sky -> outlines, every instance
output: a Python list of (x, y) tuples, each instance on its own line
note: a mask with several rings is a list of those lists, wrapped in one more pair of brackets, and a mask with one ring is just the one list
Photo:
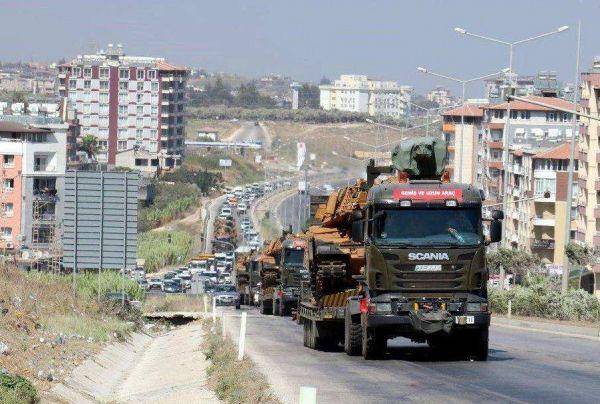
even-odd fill
[[(600, 0), (506, 0), (498, 1), (476, 0), (336, 0), (160, 0), (106, 0), (98, 1), (78, 0), (24, 1), (0, 0), (0, 61), (54, 61), (105, 47), (107, 43), (122, 43), (127, 54), (146, 56), (162, 56), (175, 63), (255, 77), (269, 73), (285, 74), (301, 81), (317, 81), (323, 76), (334, 78), (343, 73), (364, 74), (381, 79), (396, 80), (423, 92), (437, 85), (445, 85), (458, 92), (458, 87), (442, 79), (431, 77), (417, 71), (416, 66), (424, 66), (435, 72), (466, 79), (494, 72), (508, 66), (508, 49), (500, 45), (457, 34), (452, 28), (459, 25), (469, 31), (510, 41), (515, 41), (569, 25), (569, 31), (515, 47), (514, 70), (521, 74), (534, 74), (539, 70), (556, 70), (563, 81), (573, 82), (575, 73), (576, 26), (578, 19), (582, 21), (581, 70), (588, 69), (595, 55), (600, 55)], [(481, 96), (482, 84), (469, 85), (467, 97)]]

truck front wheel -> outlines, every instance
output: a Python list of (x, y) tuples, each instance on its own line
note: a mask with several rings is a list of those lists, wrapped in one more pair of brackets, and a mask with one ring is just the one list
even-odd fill
[(272, 305), (272, 314), (275, 315), (279, 315), (279, 308), (280, 304), (279, 300), (275, 299), (274, 298)]
[(360, 322), (354, 322), (351, 317), (350, 313), (346, 309), (345, 318), (344, 347), (345, 352), (350, 356), (356, 356), (361, 354), (362, 340), (362, 328)]
[(365, 325), (362, 325), (362, 355), (364, 359), (368, 360), (381, 358), (384, 354), (387, 347), (387, 339), (382, 335), (376, 332), (376, 330)]
[(471, 350), (472, 358), (477, 361), (487, 361), (488, 357), (489, 347), (489, 331), (487, 327), (474, 334), (471, 341), (472, 341)]

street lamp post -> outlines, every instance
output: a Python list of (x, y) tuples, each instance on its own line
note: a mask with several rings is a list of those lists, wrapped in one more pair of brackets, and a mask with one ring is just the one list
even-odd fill
[[(485, 40), (509, 47), (509, 59), (508, 76), (509, 92), (513, 89), (513, 83), (512, 72), (514, 47), (521, 44), (548, 36), (566, 31), (569, 26), (561, 26), (555, 30), (514, 42), (510, 42), (482, 35), (469, 32), (463, 28), (458, 27), (454, 28), (457, 33)], [(511, 111), (510, 106), (510, 102), (507, 102), (507, 113), (503, 133), (503, 179), (503, 210), (506, 214), (508, 206), (508, 165), (509, 143), (508, 139), (510, 124), (510, 117)], [(506, 232), (506, 220), (502, 221), (503, 231), (504, 235)], [(503, 237), (502, 245), (506, 248), (506, 237)]]
[(501, 71), (490, 74), (469, 79), (462, 79), (433, 72), (423, 67), (419, 66), (417, 70), (423, 73), (442, 78), (462, 84), (462, 96), (461, 100), (462, 104), (461, 113), (460, 145), (459, 148), (461, 157), (459, 161), (459, 171), (458, 182), (462, 184), (463, 158), (463, 149), (464, 141), (463, 137), (464, 123), (464, 109), (465, 103), (466, 85), (472, 82), (495, 76), (505, 72), (505, 69)]

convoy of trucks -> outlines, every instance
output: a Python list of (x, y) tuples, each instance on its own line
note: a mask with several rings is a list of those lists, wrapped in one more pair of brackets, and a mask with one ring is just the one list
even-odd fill
[(482, 217), (483, 192), (470, 185), (452, 183), (446, 167), (446, 144), (438, 138), (404, 141), (392, 152), (392, 165), (377, 167), (372, 160), (367, 167), (366, 178), (336, 191), (325, 199), (321, 196), (311, 198), (311, 216), (308, 229), (301, 234), (284, 233), (247, 262), (247, 272), (257, 271), (260, 275), (260, 306), (262, 314), (294, 315), (303, 326), (305, 347), (323, 349), (342, 345), (347, 355), (362, 355), (366, 360), (381, 357), (385, 352), (388, 340), (400, 336), (419, 342), (426, 342), (434, 349), (457, 352), (476, 360), (487, 360), (490, 317), (487, 296), (488, 274), (484, 251), (489, 243), (500, 241), (502, 212), (494, 211), (490, 220)]

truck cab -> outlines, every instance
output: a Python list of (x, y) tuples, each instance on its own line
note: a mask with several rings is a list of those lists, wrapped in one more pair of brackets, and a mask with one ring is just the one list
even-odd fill
[(305, 257), (307, 246), (307, 241), (299, 238), (287, 238), (282, 243), (282, 249), (280, 263), (280, 271), (279, 284), (274, 291), (274, 295), (273, 314), (283, 316), (292, 314), (292, 310), (297, 308), (301, 289), (302, 282), (308, 281), (309, 275)]
[(485, 248), (488, 242), (500, 241), (502, 212), (495, 211), (490, 226), (490, 240), (485, 239), (482, 212), (482, 193), (477, 189), (468, 185), (429, 180), (419, 180), (376, 185), (369, 190), (366, 204), (361, 217), (353, 226), (353, 238), (362, 241), (365, 247), (365, 268), (359, 279), (363, 292), (348, 304), (348, 316), (351, 324), (360, 324), (364, 342), (361, 347), (365, 357), (381, 354), (385, 349), (387, 339), (402, 336), (420, 342), (427, 342), (434, 346), (449, 345), (467, 349), (479, 360), (487, 359), (490, 316), (487, 298), (488, 273), (485, 258)]

